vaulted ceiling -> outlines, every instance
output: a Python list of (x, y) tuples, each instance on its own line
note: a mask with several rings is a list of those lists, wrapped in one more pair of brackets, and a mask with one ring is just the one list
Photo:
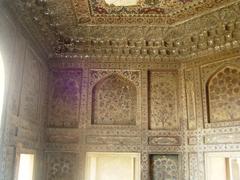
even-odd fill
[[(108, 56), (123, 57), (149, 57), (153, 58), (166, 57), (175, 59), (188, 57), (198, 54), (228, 49), (238, 48), (240, 43), (240, 0), (134, 0), (130, 1), (126, 0), (107, 1), (103, 0), (10, 0), (6, 2), (7, 6), (15, 16), (18, 21), (22, 23), (39, 43), (48, 55), (55, 56), (67, 56), (71, 57), (88, 56), (99, 56), (104, 57)], [(132, 6), (127, 6), (129, 2)]]

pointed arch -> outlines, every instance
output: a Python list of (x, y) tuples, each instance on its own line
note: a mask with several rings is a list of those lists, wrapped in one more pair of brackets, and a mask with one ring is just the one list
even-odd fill
[(229, 65), (223, 67), (219, 69), (211, 76), (207, 82), (206, 87), (207, 98), (208, 114), (208, 118), (209, 122), (216, 122), (233, 121), (240, 120), (240, 110), (239, 112), (240, 106), (240, 69), (237, 67), (229, 66)]
[(136, 125), (136, 118), (137, 96), (137, 90), (134, 84), (128, 80), (122, 77), (117, 74), (113, 74), (101, 80), (93, 87), (92, 94), (92, 124), (113, 125)]

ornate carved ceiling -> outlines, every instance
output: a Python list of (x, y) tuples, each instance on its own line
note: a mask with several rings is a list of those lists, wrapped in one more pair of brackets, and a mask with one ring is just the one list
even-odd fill
[[(121, 57), (146, 57), (157, 58), (161, 57), (178, 58), (197, 55), (198, 54), (239, 47), (240, 35), (240, 5), (239, 0), (153, 0), (139, 0), (135, 6), (119, 6), (109, 5), (103, 0), (11, 0), (6, 3), (8, 7), (15, 16), (30, 32), (49, 53), (59, 56), (99, 56), (104, 57), (108, 56)], [(122, 3), (121, 0), (117, 3)]]

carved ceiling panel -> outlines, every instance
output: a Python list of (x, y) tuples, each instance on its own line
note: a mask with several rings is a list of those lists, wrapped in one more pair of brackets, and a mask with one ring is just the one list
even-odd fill
[[(71, 0), (67, 1), (61, 0), (36, 0), (38, 1), (28, 0), (25, 1), (18, 0), (9, 2), (7, 6), (16, 17), (26, 28), (39, 43), (43, 47), (43, 51), (49, 55), (56, 57), (62, 56), (65, 57), (93, 56), (108, 57), (112, 56), (119, 57), (148, 57), (159, 58), (164, 57), (175, 58), (180, 58), (203, 53), (211, 53), (215, 51), (235, 48), (239, 46), (240, 35), (239, 31), (240, 25), (239, 24), (240, 9), (239, 0), (207, 0), (203, 1), (199, 0), (141, 0), (130, 2), (115, 1), (95, 0)], [(128, 3), (133, 3), (137, 4), (129, 6)], [(228, 27), (229, 23), (232, 26)]]
[[(208, 1), (194, 0), (196, 1), (188, 0), (139, 0), (131, 2), (121, 0), (113, 1), (112, 3), (105, 0), (89, 0), (90, 7), (90, 11), (93, 17), (114, 17), (118, 16), (123, 17), (129, 17), (129, 15), (136, 17), (145, 17), (149, 18), (156, 17), (160, 18), (162, 20), (162, 24), (171, 24), (180, 21), (185, 18), (188, 18), (199, 13), (209, 10), (209, 9), (219, 7), (219, 6), (232, 1), (226, 1), (222, 0), (218, 1)], [(141, 19), (138, 20), (141, 22)]]

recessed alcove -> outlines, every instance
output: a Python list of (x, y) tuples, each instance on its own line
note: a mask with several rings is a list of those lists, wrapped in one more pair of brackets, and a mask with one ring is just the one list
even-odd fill
[(239, 121), (240, 119), (240, 110), (239, 112), (240, 106), (240, 72), (238, 68), (236, 67), (226, 66), (216, 72), (209, 80), (207, 84), (207, 88), (208, 108), (209, 122), (212, 123), (231, 121)]
[(137, 101), (137, 90), (134, 84), (128, 80), (118, 75), (114, 74), (101, 80), (93, 87), (92, 94), (92, 124), (101, 125), (136, 125)]

